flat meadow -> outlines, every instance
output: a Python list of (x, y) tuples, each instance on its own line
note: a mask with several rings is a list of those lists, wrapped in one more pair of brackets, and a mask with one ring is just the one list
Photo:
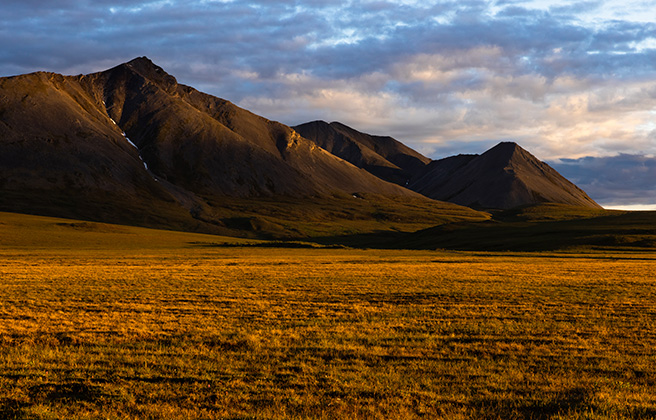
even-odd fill
[(252, 241), (5, 214), (0, 216), (0, 419), (312, 419), (433, 418), (458, 419), (611, 419), (656, 418), (656, 253), (479, 253), (471, 252), (263, 247)]

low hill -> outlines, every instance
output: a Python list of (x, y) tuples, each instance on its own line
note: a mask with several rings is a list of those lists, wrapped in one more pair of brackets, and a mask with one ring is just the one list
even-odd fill
[(604, 251), (653, 252), (656, 248), (656, 211), (611, 211), (586, 207), (575, 207), (550, 203), (511, 209), (496, 213), (490, 220), (447, 223), (410, 233), (398, 232), (388, 232), (366, 233), (340, 237), (329, 237), (315, 239), (322, 244), (339, 244), (353, 247), (391, 249), (417, 249), (432, 250), (441, 249), (471, 251), (502, 251), (525, 252), (557, 251), (574, 252)]
[[(509, 251), (599, 250), (614, 251), (653, 251), (656, 247), (656, 212), (629, 212), (593, 210), (587, 217), (565, 218), (560, 220), (544, 218), (537, 220), (494, 220), (478, 223), (457, 223), (439, 226), (407, 235), (401, 240), (394, 241), (396, 245), (402, 248), (425, 249), (433, 249), (440, 248), (462, 250)], [(575, 209), (565, 209), (568, 214), (576, 213)]]
[(0, 212), (0, 252), (19, 252), (45, 250), (49, 252), (53, 250), (92, 251), (100, 249), (117, 251), (118, 253), (133, 252), (172, 250), (177, 252), (204, 243), (228, 243), (236, 246), (258, 244), (256, 240), (195, 233), (153, 229), (105, 223), (4, 212)]
[[(455, 221), (411, 233), (383, 231), (321, 237), (317, 235), (313, 240), (289, 243), (291, 247), (313, 247), (312, 243), (331, 247), (342, 246), (387, 249), (414, 249), (433, 250), (438, 249), (493, 252), (616, 252), (643, 253), (656, 251), (656, 212), (640, 212), (612, 211), (548, 204), (527, 207), (497, 214), (493, 220), (474, 222)], [(254, 247), (286, 247), (285, 243), (143, 228), (78, 220), (0, 212), (0, 249), (7, 251), (68, 249), (77, 250), (111, 249), (122, 252), (129, 250), (182, 250), (186, 248), (238, 246)]]

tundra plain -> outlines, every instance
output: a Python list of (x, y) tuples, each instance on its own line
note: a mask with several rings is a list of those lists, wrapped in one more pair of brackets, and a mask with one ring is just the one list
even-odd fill
[(0, 419), (329, 419), (410, 418), (481, 419), (619, 419), (656, 417), (656, 254), (642, 251), (491, 252), (331, 248), (297, 243), (295, 248), (277, 247), (265, 242), (3, 213), (0, 218)]

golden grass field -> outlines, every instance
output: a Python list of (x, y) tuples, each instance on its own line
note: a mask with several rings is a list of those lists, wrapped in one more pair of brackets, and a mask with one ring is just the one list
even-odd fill
[(450, 419), (615, 419), (656, 418), (656, 253), (493, 253), (305, 248), (294, 249), (215, 245), (240, 241), (236, 239), (0, 213), (0, 419), (305, 419), (441, 418)]

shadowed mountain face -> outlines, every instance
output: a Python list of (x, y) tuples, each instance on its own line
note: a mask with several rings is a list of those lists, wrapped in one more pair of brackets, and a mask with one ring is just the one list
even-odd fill
[[(164, 226), (189, 226), (195, 224), (187, 212), (179, 206), (175, 199), (145, 168), (137, 149), (126, 140), (120, 128), (113, 124), (103, 109), (86, 91), (76, 78), (41, 72), (27, 75), (0, 79), (0, 207), (6, 210), (72, 217), (85, 216), (90, 219), (113, 222), (128, 221), (137, 224), (152, 222)], [(145, 211), (154, 205), (158, 207), (157, 213)]]
[(542, 203), (554, 203), (593, 208), (602, 208), (583, 191), (570, 182), (549, 166), (539, 160), (516, 144), (511, 142), (503, 142), (480, 155), (459, 155), (431, 162), (426, 168), (411, 181), (408, 187), (428, 197), (451, 202), (475, 208), (494, 209), (505, 209)]
[[(429, 219), (439, 214), (480, 217), (478, 213), (445, 203), (438, 203), (397, 185), (386, 182), (326, 151), (285, 125), (257, 116), (228, 102), (181, 84), (144, 56), (103, 72), (77, 76), (64, 76), (44, 72), (0, 79), (0, 209), (5, 210), (190, 230), (221, 232), (243, 213), (283, 218), (289, 209), (294, 218), (303, 217), (304, 211), (291, 212), (292, 205), (277, 206), (284, 199), (302, 209), (309, 203), (334, 203), (343, 199), (352, 212), (334, 218), (367, 217), (368, 212), (380, 212), (373, 197), (394, 198), (396, 202), (415, 201), (436, 209)], [(256, 220), (256, 226), (274, 226), (267, 220)], [(262, 209), (262, 200), (269, 200), (270, 208)], [(314, 217), (323, 217), (325, 211), (320, 209)], [(399, 207), (395, 214), (403, 214)]]
[(299, 196), (327, 195), (336, 192), (367, 192), (396, 195), (408, 195), (407, 191), (386, 183), (320, 149), (288, 127), (258, 116), (240, 108), (227, 101), (201, 93), (190, 87), (178, 84), (174, 78), (145, 58), (140, 58), (107, 71), (81, 78), (81, 83), (89, 93), (105, 106), (107, 114), (123, 129), (140, 150), (143, 158), (153, 173), (159, 177), (193, 192), (245, 197), (282, 195)]
[(600, 207), (581, 190), (548, 166), (514, 143), (502, 143), (481, 155), (460, 155), (432, 161), (392, 138), (368, 135), (336, 122), (315, 121), (293, 127), (302, 135), (328, 151), (381, 178), (404, 186), (428, 197), (480, 209), (507, 209), (515, 207), (543, 203), (553, 203), (596, 208)]
[(431, 160), (391, 137), (374, 136), (360, 132), (338, 122), (327, 123), (323, 121), (315, 121), (292, 127), (304, 137), (311, 140), (324, 149), (345, 160), (385, 180), (401, 185), (406, 185), (413, 175), (431, 161)]

